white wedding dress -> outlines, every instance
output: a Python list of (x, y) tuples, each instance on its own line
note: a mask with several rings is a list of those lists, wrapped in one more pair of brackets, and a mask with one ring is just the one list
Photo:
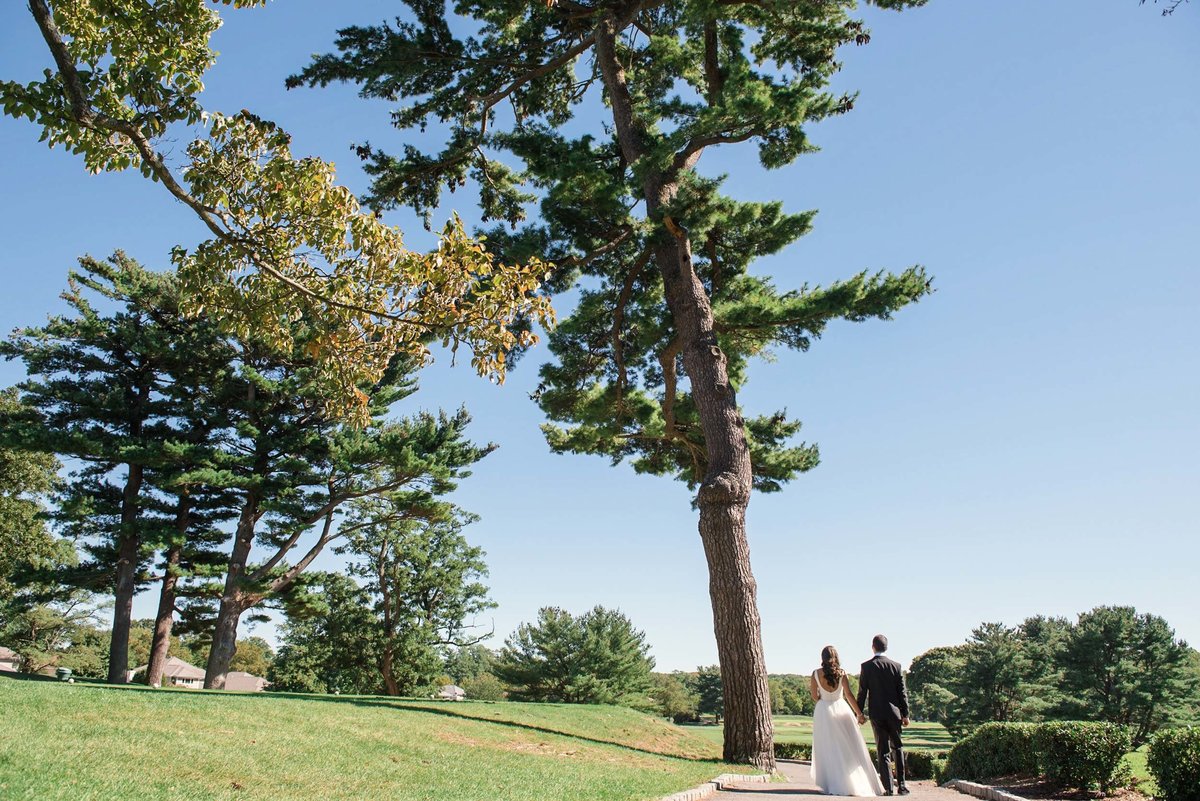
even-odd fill
[[(854, 712), (844, 698), (841, 682), (834, 692), (827, 691), (818, 678), (817, 684), (820, 695), (813, 714), (813, 747), (811, 775), (818, 788), (826, 794), (833, 795), (866, 797), (883, 795), (884, 789), (872, 762)], [(817, 677), (820, 671), (815, 671), (813, 675)]]

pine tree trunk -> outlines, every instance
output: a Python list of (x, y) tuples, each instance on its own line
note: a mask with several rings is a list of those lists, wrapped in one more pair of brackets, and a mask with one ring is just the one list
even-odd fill
[(258, 497), (252, 493), (246, 500), (238, 524), (228, 567), (225, 586), (220, 603), (204, 680), (204, 689), (222, 689), (232, 660), (236, 653), (237, 630), (241, 614), (245, 609), (246, 598), (241, 582), (253, 542), (255, 525), (258, 517)]
[(684, 235), (658, 248), (656, 255), (681, 347), (681, 354), (705, 438), (707, 470), (697, 496), (700, 513), (699, 530), (709, 570), (709, 586), (724, 696), (724, 760), (751, 764), (763, 770), (775, 770), (769, 688), (745, 521), (752, 485), (750, 454), (744, 426), (714, 329), (710, 303), (705, 290), (693, 268), (689, 244)]
[(165, 662), (168, 657), (175, 605), (175, 593), (184, 540), (190, 522), (189, 499), (186, 494), (180, 494), (176, 509), (175, 530), (175, 539), (165, 556), (165, 567), (145, 683), (153, 688), (161, 686)]
[(178, 579), (176, 571), (180, 561), (182, 546), (176, 545), (170, 548), (166, 555), (166, 574), (163, 579), (147, 671), (146, 684), (152, 687), (161, 687), (165, 663), (169, 655), (170, 637), (172, 631), (175, 600), (175, 590)]
[[(663, 233), (655, 248), (655, 261), (663, 278), (665, 294), (705, 440), (707, 467), (697, 497), (700, 513), (699, 529), (710, 571), (710, 590), (725, 699), (724, 760), (751, 764), (764, 770), (775, 770), (769, 691), (744, 516), (752, 487), (750, 455), (744, 427), (715, 331), (711, 305), (706, 290), (694, 270), (688, 234), (665, 215), (679, 188), (678, 176), (646, 170), (641, 178), (648, 219), (664, 224), (670, 235)], [(648, 132), (637, 116), (624, 68), (617, 51), (618, 35), (634, 18), (627, 10), (622, 18), (614, 10), (602, 13), (596, 31), (596, 58), (610, 102), (617, 139), (627, 164), (637, 164), (647, 153)]]
[(110, 642), (110, 652), (107, 682), (111, 684), (128, 684), (129, 637), (131, 628), (133, 599), (136, 592), (136, 576), (140, 554), (140, 537), (137, 529), (138, 515), (138, 499), (143, 479), (143, 466), (138, 464), (129, 464), (127, 478), (123, 491), (121, 506), (121, 529), (115, 578), (114, 599), (114, 616)]

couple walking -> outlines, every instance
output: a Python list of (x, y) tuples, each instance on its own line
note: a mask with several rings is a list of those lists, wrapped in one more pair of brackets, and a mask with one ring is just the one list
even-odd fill
[[(822, 667), (812, 673), (810, 690), (816, 703), (813, 718), (812, 778), (822, 792), (832, 795), (857, 796), (893, 795), (892, 765), (895, 751), (896, 792), (902, 796), (909, 793), (905, 780), (905, 767), (901, 730), (910, 722), (907, 692), (899, 664), (885, 656), (888, 644), (886, 636), (876, 635), (873, 640), (874, 658), (862, 664), (857, 699), (853, 694), (835, 648), (827, 645), (822, 652)], [(858, 727), (870, 717), (878, 753), (878, 774), (872, 765), (864, 739)]]

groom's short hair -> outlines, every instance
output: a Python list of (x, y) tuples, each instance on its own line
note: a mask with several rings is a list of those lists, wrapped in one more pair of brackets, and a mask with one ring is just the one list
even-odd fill
[(880, 634), (874, 636), (872, 643), (874, 651), (881, 653), (886, 652), (888, 645), (887, 636)]

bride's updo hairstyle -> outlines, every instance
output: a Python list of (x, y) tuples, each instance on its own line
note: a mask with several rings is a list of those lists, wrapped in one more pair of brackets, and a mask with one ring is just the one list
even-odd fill
[(831, 687), (837, 688), (845, 672), (842, 668), (837, 650), (833, 645), (824, 647), (821, 653), (822, 667), (822, 672), (826, 680)]

